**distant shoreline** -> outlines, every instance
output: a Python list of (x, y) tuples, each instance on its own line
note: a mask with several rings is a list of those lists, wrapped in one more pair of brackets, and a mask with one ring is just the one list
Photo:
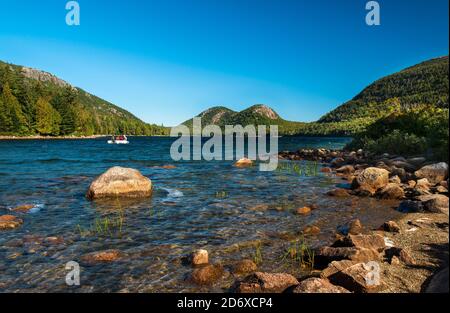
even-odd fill
[(39, 140), (58, 140), (65, 139), (69, 140), (84, 139), (93, 139), (107, 137), (111, 137), (107, 135), (101, 135), (81, 136), (43, 136), (37, 135), (35, 136), (0, 136), (0, 140), (34, 140), (38, 139)]
[[(88, 139), (109, 138), (113, 135), (102, 135), (80, 136), (42, 136), (38, 135), (32, 136), (6, 136), (0, 135), (0, 141), (3, 140), (71, 140)], [(170, 136), (159, 135), (143, 136), (145, 135), (127, 135), (127, 137), (168, 137)]]
[[(110, 138), (112, 135), (102, 135), (80, 136), (42, 136), (38, 135), (32, 136), (12, 136), (0, 135), (0, 141), (5, 140), (72, 140), (87, 139)], [(308, 137), (325, 138), (329, 137), (330, 138), (352, 138), (351, 136), (345, 135), (315, 135), (317, 136), (309, 135), (305, 135), (300, 134), (296, 135), (283, 135), (278, 137)], [(168, 135), (127, 135), (127, 137), (171, 137)], [(204, 138), (208, 138), (206, 135)]]

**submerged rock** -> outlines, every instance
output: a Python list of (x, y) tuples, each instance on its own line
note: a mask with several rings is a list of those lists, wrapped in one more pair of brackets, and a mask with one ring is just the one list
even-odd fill
[(363, 229), (363, 226), (359, 219), (354, 219), (347, 223), (347, 224), (339, 226), (338, 229), (339, 233), (343, 235), (353, 234), (354, 235), (362, 233)]
[(324, 167), (320, 169), (320, 172), (325, 173), (332, 173), (332, 169), (328, 167)]
[(319, 234), (321, 230), (320, 229), (318, 226), (312, 225), (310, 226), (306, 226), (302, 231), (303, 234), (306, 235), (315, 235)]
[(44, 243), (44, 244), (49, 245), (60, 245), (65, 243), (64, 238), (59, 236), (49, 236), (43, 239)]
[(311, 208), (304, 206), (306, 207), (298, 208), (296, 210), (296, 214), (301, 215), (305, 215), (310, 213), (311, 212)]
[(200, 285), (211, 285), (221, 278), (223, 276), (224, 272), (224, 271), (223, 267), (219, 264), (220, 265), (207, 264), (193, 270), (191, 274), (190, 279), (193, 283)]
[(278, 293), (282, 292), (291, 287), (295, 286), (299, 284), (298, 280), (293, 276), (289, 274), (285, 273), (271, 273), (257, 272), (253, 274), (248, 276), (242, 281), (237, 283), (235, 287), (235, 291), (241, 293)]
[(15, 216), (11, 215), (4, 215), (0, 216), (0, 230), (9, 230), (14, 229), (18, 227), (23, 224), (23, 220)]
[(11, 209), (12, 212), (25, 213), (27, 213), (35, 207), (34, 205), (30, 204), (24, 204), (26, 205), (22, 205), (12, 208)]
[(137, 170), (130, 168), (125, 168), (116, 166), (109, 169), (104, 173), (95, 179), (91, 184), (87, 193), (87, 197), (90, 199), (106, 198), (111, 197), (131, 197), (129, 198), (147, 197), (152, 194), (152, 184), (151, 180), (144, 176)]
[(354, 172), (355, 172), (355, 168), (351, 165), (344, 165), (346, 166), (342, 166), (336, 169), (336, 172), (342, 174), (350, 174)]
[(173, 165), (164, 165), (160, 167), (163, 169), (174, 169), (177, 167)]
[(208, 264), (209, 262), (208, 255), (208, 251), (203, 249), (198, 249), (193, 252), (191, 258), (192, 265), (197, 265)]
[(305, 280), (301, 281), (299, 285), (293, 289), (293, 293), (351, 293), (343, 287), (332, 285), (328, 280), (321, 278), (315, 278), (309, 278)]
[(363, 228), (363, 226), (359, 219), (357, 219), (350, 221), (350, 223), (348, 225), (348, 234), (352, 234), (354, 235), (359, 234), (362, 232)]
[(262, 212), (267, 211), (269, 209), (269, 205), (265, 204), (259, 204), (249, 208), (249, 210), (253, 211)]
[(246, 167), (251, 166), (253, 165), (253, 161), (247, 158), (242, 158), (237, 161), (236, 160), (235, 166), (238, 167)]
[(113, 249), (109, 250), (107, 250), (95, 252), (83, 255), (80, 260), (84, 263), (93, 265), (99, 263), (107, 263), (116, 261), (122, 257), (122, 255), (121, 251)]
[(252, 260), (248, 259), (245, 259), (238, 262), (234, 265), (232, 270), (234, 274), (247, 274), (253, 272), (257, 270), (257, 266)]
[(338, 197), (349, 197), (350, 195), (349, 191), (345, 189), (339, 188), (327, 192), (328, 197), (329, 196)]

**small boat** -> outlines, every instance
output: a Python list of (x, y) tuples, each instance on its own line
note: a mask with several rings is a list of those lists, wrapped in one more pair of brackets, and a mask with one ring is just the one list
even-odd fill
[(112, 136), (111, 139), (112, 140), (108, 140), (107, 144), (129, 144), (129, 141), (128, 141), (126, 136), (125, 135), (121, 135), (119, 136)]

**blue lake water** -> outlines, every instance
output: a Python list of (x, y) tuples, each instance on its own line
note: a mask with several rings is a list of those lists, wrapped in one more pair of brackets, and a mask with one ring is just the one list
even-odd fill
[[(337, 227), (356, 217), (369, 227), (374, 227), (398, 213), (391, 209), (396, 203), (367, 199), (336, 199), (323, 195), (329, 190), (342, 183), (342, 178), (320, 173), (308, 177), (287, 169), (261, 173), (257, 167), (235, 168), (232, 161), (191, 161), (173, 162), (169, 153), (173, 138), (163, 137), (130, 137), (130, 145), (108, 145), (105, 138), (78, 140), (16, 140), (0, 141), (0, 215), (11, 214), (9, 208), (24, 204), (35, 204), (34, 209), (28, 213), (13, 213), (23, 219), (24, 223), (18, 230), (0, 231), (0, 291), (44, 291), (105, 292), (109, 291), (134, 292), (226, 291), (235, 278), (230, 273), (214, 286), (201, 287), (190, 284), (186, 279), (192, 268), (181, 263), (181, 257), (196, 248), (205, 248), (210, 251), (210, 260), (221, 263), (226, 267), (243, 258), (252, 258), (255, 253), (255, 243), (261, 243), (263, 259), (260, 270), (302, 272), (294, 264), (281, 260), (285, 249), (296, 234), (307, 225), (318, 225), (322, 233), (307, 238), (309, 244), (315, 246), (331, 242)], [(135, 168), (152, 180), (154, 191), (152, 198), (131, 201), (117, 200), (94, 202), (86, 200), (85, 194), (92, 180), (109, 168), (116, 165)], [(107, 249), (119, 249), (125, 256), (113, 263), (90, 266), (82, 264), (81, 287), (70, 287), (65, 284), (65, 263), (72, 260), (78, 262), (83, 254)], [(295, 150), (306, 147), (342, 148), (350, 139), (343, 138), (281, 137), (279, 141), (279, 150)], [(319, 208), (306, 216), (294, 215), (293, 209), (315, 203)], [(46, 237), (62, 237), (61, 243), (48, 244)], [(322, 166), (301, 161), (301, 167), (318, 169)], [(164, 165), (175, 165), (172, 169), (160, 168)]]

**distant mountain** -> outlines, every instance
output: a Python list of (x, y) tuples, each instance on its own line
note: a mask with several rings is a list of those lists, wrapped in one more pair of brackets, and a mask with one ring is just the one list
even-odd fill
[[(117, 106), (75, 87), (53, 75), (39, 70), (0, 62), (0, 135), (31, 135), (35, 134), (50, 135), (80, 135), (120, 133), (143, 135), (168, 134), (168, 128), (145, 123), (127, 111)], [(370, 85), (352, 99), (323, 116), (317, 122), (309, 123), (288, 121), (279, 116), (274, 110), (265, 105), (254, 105), (238, 113), (223, 106), (213, 107), (199, 114), (203, 125), (214, 124), (222, 127), (226, 125), (278, 125), (280, 135), (310, 135), (315, 136), (338, 135), (354, 135), (362, 132), (375, 122), (392, 114), (423, 107), (442, 108), (448, 112), (449, 96), (449, 65), (448, 56), (429, 60), (380, 79)], [(192, 118), (182, 124), (192, 127)]]
[(364, 122), (369, 123), (389, 114), (397, 110), (405, 110), (426, 104), (442, 108), (448, 108), (449, 100), (449, 60), (447, 56), (439, 58), (432, 59), (408, 68), (378, 80), (367, 87), (360, 93), (351, 100), (347, 102), (321, 117), (319, 123), (342, 122)]
[[(258, 105), (254, 105), (242, 111), (237, 112), (222, 106), (213, 107), (204, 111), (196, 116), (202, 118), (202, 126), (211, 125), (217, 125), (223, 128), (226, 125), (240, 125), (244, 126), (249, 125), (264, 125), (268, 126), (273, 125), (278, 125), (280, 134), (288, 134), (292, 132), (296, 129), (303, 126), (306, 123), (288, 121), (283, 119), (271, 108), (265, 105), (259, 104)], [(182, 124), (192, 127), (193, 118), (185, 122)]]
[(160, 126), (147, 124), (129, 112), (117, 106), (91, 94), (79, 88), (74, 87), (65, 81), (47, 72), (27, 67), (0, 62), (0, 135), (78, 135), (111, 134), (125, 133), (131, 135), (152, 135), (168, 133), (168, 129)]

